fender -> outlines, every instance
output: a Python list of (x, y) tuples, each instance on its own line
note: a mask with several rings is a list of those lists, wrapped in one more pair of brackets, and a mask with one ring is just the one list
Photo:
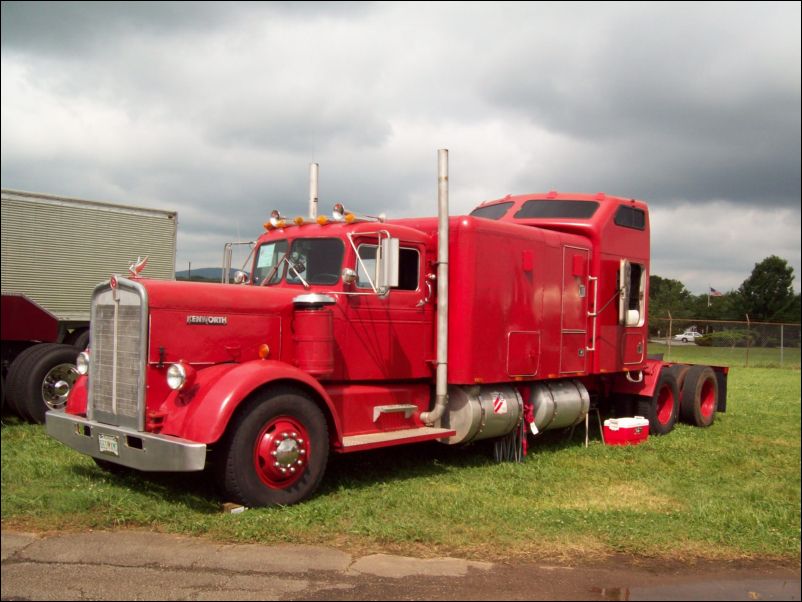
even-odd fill
[(318, 381), (302, 370), (283, 362), (272, 360), (255, 360), (237, 364), (220, 364), (197, 371), (195, 381), (187, 391), (173, 391), (161, 406), (156, 418), (164, 418), (161, 434), (177, 436), (195, 442), (210, 444), (220, 439), (234, 412), (249, 395), (264, 385), (279, 381), (289, 384), (300, 384), (303, 388), (313, 390), (326, 404), (335, 432), (330, 435), (334, 442), (341, 441), (342, 431), (338, 415), (330, 398)]
[[(643, 377), (642, 382), (634, 383), (627, 379), (626, 374), (617, 374), (612, 387), (612, 393), (627, 394), (631, 394), (648, 397), (652, 397), (662, 368), (669, 365), (661, 360), (655, 360), (647, 359), (644, 367), (642, 371)], [(637, 378), (638, 371), (632, 371), (633, 378)]]

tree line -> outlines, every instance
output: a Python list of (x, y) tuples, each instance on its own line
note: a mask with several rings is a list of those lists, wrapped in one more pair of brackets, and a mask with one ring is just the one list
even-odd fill
[(794, 270), (785, 259), (772, 255), (757, 263), (749, 277), (745, 279), (738, 289), (723, 293), (713, 291), (695, 296), (678, 280), (663, 278), (656, 275), (649, 276), (649, 315), (653, 318), (667, 318), (670, 312), (673, 319), (691, 318), (699, 320), (721, 320), (744, 321), (748, 315), (750, 321), (765, 322), (800, 323), (801, 312), (800, 295), (793, 291)]

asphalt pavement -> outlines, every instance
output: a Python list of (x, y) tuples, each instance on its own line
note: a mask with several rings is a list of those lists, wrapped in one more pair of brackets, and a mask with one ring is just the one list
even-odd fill
[(71, 533), (42, 535), (2, 530), (2, 600), (426, 600), (573, 600), (800, 600), (800, 568), (760, 562), (682, 564), (617, 558), (592, 563), (548, 562), (487, 562), (450, 558), (416, 558), (379, 553), (356, 556), (335, 548), (297, 545), (226, 544), (199, 538), (131, 531)]

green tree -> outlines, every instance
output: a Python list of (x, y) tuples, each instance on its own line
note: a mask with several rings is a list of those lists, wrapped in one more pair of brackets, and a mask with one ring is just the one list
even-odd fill
[(659, 318), (667, 318), (669, 310), (673, 317), (688, 317), (689, 302), (691, 301), (692, 296), (683, 283), (677, 280), (665, 278), (655, 275), (650, 275), (649, 282), (649, 312), (652, 317)]
[(798, 298), (793, 292), (793, 269), (787, 261), (773, 254), (756, 264), (751, 274), (742, 284), (738, 291), (741, 298), (742, 310), (749, 315), (752, 320), (759, 321), (776, 321), (782, 319)]

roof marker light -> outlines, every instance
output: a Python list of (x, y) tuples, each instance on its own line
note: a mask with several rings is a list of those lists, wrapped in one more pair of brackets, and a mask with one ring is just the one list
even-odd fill
[(280, 228), (284, 227), (285, 221), (284, 223), (284, 218), (280, 214), (280, 212), (275, 208), (271, 213), (269, 222), (272, 227), (276, 228)]

